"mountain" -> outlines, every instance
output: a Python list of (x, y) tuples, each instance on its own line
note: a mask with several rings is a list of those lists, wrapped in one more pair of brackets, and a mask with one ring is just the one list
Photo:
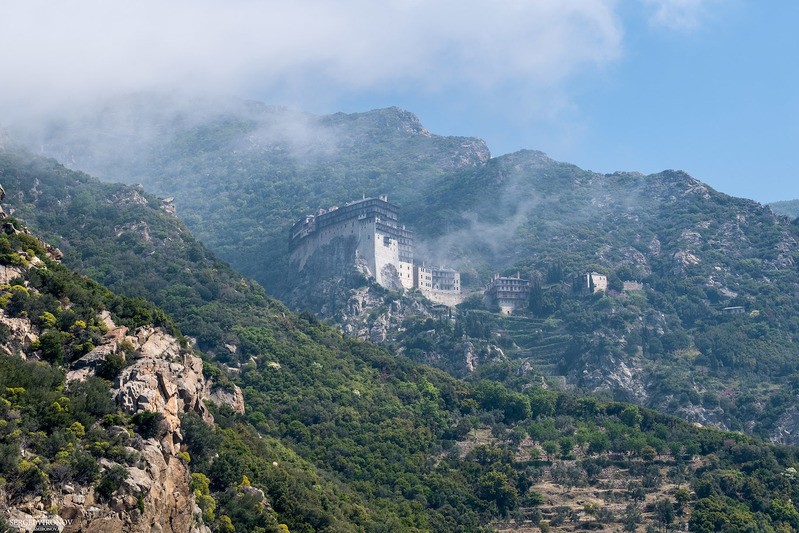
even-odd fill
[[(783, 442), (799, 442), (799, 415), (793, 377), (797, 371), (797, 227), (755, 202), (726, 196), (682, 172), (596, 174), (528, 150), (491, 158), (481, 140), (433, 136), (408, 112), (393, 108), (349, 115), (314, 116), (250, 102), (190, 102), (142, 95), (106, 106), (100, 113), (62, 122), (26, 134), (36, 148), (106, 177), (147, 184), (162, 195), (174, 196), (178, 214), (208, 247), (299, 309), (305, 304), (320, 312), (323, 301), (336, 303), (326, 314), (347, 329), (378, 340), (417, 359), (462, 376), (473, 364), (514, 364), (530, 383), (548, 375), (587, 391), (679, 414), (690, 421), (757, 434)], [(402, 221), (415, 230), (418, 256), (461, 269), (465, 288), (477, 290), (496, 272), (521, 273), (535, 283), (527, 315), (506, 320), (480, 309), (463, 309), (454, 323), (439, 320), (417, 301), (378, 293), (329, 279), (327, 286), (298, 282), (287, 265), (287, 230), (298, 216), (361, 197), (386, 193), (400, 206)], [(592, 270), (608, 276), (610, 291), (592, 296), (583, 292), (584, 275)], [(623, 292), (623, 281), (641, 282), (641, 291)], [(217, 347), (223, 344), (220, 332), (212, 333)]]
[(791, 200), (789, 201), (779, 201), (768, 204), (772, 211), (776, 214), (790, 217), (792, 219), (799, 217), (799, 200)]
[[(125, 445), (166, 446), (185, 484), (189, 468), (196, 507), (183, 505), (216, 531), (270, 531), (283, 521), (291, 531), (477, 531), (486, 526), (503, 530), (535, 527), (560, 530), (636, 527), (689, 527), (695, 531), (789, 528), (799, 526), (799, 514), (791, 502), (799, 492), (796, 448), (770, 445), (745, 435), (699, 428), (673, 417), (631, 405), (532, 386), (507, 387), (493, 380), (462, 381), (342, 335), (308, 316), (296, 316), (203, 249), (163, 203), (138, 188), (107, 184), (7, 145), (0, 152), (0, 170), (8, 197), (3, 207), (25, 217), (65, 249), (64, 260), (133, 294), (121, 297), (53, 262), (43, 244), (19, 230), (20, 224), (8, 218), (0, 244), (0, 261), (9, 283), (0, 287), (4, 324), (23, 325), (38, 337), (38, 344), (3, 329), (3, 343), (10, 351), (0, 357), (4, 423), (2, 431), (4, 488), (10, 526), (37, 515), (43, 522), (74, 520), (68, 527), (90, 529), (81, 510), (72, 494), (109, 495), (115, 522), (104, 521), (100, 528), (167, 520), (167, 510), (143, 496), (147, 482)], [(188, 317), (198, 317), (207, 328), (220, 320), (230, 338), (197, 338), (211, 352), (201, 365), (167, 314), (140, 297), (142, 293), (164, 302), (180, 325), (193, 326)], [(110, 319), (134, 332), (152, 331), (150, 322), (160, 324), (158, 343), (138, 334), (120, 341), (89, 367), (78, 364), (104, 345), (101, 326)], [(84, 392), (65, 385), (65, 370), (86, 374), (91, 367), (92, 402), (83, 405)], [(216, 382), (216, 407), (209, 411), (187, 390), (206, 391), (199, 375)], [(137, 403), (145, 390), (150, 412), (163, 414), (166, 424), (123, 407)], [(18, 460), (20, 436), (26, 436), (35, 459)], [(244, 411), (236, 401), (218, 402), (239, 385), (244, 393)], [(97, 458), (105, 473), (83, 477), (82, 471)], [(495, 367), (494, 377), (511, 383), (514, 371)], [(45, 484), (49, 489), (40, 509), (34, 496)], [(176, 357), (195, 370), (179, 379), (169, 372), (187, 372)], [(143, 356), (146, 344), (159, 347), (156, 356)], [(189, 411), (177, 417), (171, 400)], [(126, 465), (128, 479), (114, 464)]]
[[(3, 479), (0, 525), (5, 530), (108, 531), (210, 531), (194, 514), (194, 482), (189, 470), (190, 456), (183, 449), (186, 416), (191, 416), (210, 433), (214, 422), (208, 404), (237, 406), (229, 401), (242, 393), (237, 387), (203, 375), (203, 362), (191, 353), (165, 313), (146, 301), (120, 296), (58, 264), (60, 252), (29, 233), (20, 222), (3, 215), (0, 236), (2, 284), (0, 288), (0, 442), (1, 452), (0, 475)], [(274, 531), (278, 523), (270, 516)]]
[(475, 138), (443, 137), (430, 134), (413, 114), (394, 108), (365, 113), (318, 116), (236, 99), (187, 101), (165, 96), (139, 95), (107, 104), (96, 114), (81, 114), (49, 124), (44, 130), (36, 130), (31, 124), (19, 127), (28, 133), (20, 133), (34, 149), (101, 178), (146, 186), (151, 192), (176, 199), (177, 211), (198, 239), (241, 272), (262, 284), (271, 293), (282, 297), (289, 289), (282, 284), (288, 272), (287, 231), (296, 219), (321, 207), (367, 195), (388, 194), (403, 202), (422, 193), (427, 182), (438, 176), (483, 163), (491, 156), (484, 142)]
[[(460, 461), (430, 470), (430, 464), (462, 417), (463, 386), (442, 373), (394, 359), (384, 352), (345, 338), (308, 317), (298, 317), (204, 250), (178, 220), (163, 208), (162, 202), (134, 187), (106, 184), (15, 148), (7, 148), (0, 153), (0, 169), (8, 195), (6, 209), (16, 216), (29, 216), (30, 224), (64, 249), (64, 260), (140, 301), (143, 294), (163, 304), (218, 364), (202, 365), (209, 374), (228, 384), (225, 368), (244, 392), (247, 416), (224, 410), (217, 413), (218, 428), (211, 432), (193, 419), (184, 433), (196, 472), (207, 476), (212, 497), (237, 528), (247, 530), (258, 523), (259, 500), (237, 496), (243, 476), (266, 493), (277, 516), (293, 530), (355, 531), (385, 525), (396, 530), (429, 528), (438, 523), (475, 530), (497, 512), (496, 506), (481, 500), (461, 473)], [(411, 506), (412, 492), (404, 496), (396, 484), (400, 477), (416, 486), (447, 486), (434, 492), (444, 498), (427, 507)], [(434, 398), (423, 397), (425, 387), (435, 387)]]

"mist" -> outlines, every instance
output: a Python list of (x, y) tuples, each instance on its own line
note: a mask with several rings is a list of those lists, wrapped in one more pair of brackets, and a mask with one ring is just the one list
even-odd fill
[(614, 0), (515, 2), (487, 5), (479, 1), (425, 3), (399, 0), (377, 3), (356, 0), (332, 3), (308, 0), (295, 2), (207, 1), (143, 2), (128, 3), (100, 0), (3, 2), (0, 9), (0, 60), (4, 79), (0, 105), (0, 124), (83, 105), (93, 105), (111, 96), (147, 91), (240, 96), (311, 111), (331, 112), (339, 100), (372, 91), (395, 93), (410, 91), (441, 95), (456, 87), (470, 86), (471, 96), (490, 96), (494, 89), (521, 82), (534, 99), (536, 88), (550, 88), (585, 66), (599, 66), (615, 60), (620, 52), (621, 31)]

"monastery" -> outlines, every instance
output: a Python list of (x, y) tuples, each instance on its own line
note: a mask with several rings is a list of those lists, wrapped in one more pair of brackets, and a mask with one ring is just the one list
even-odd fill
[(462, 301), (459, 272), (443, 267), (438, 268), (415, 262), (413, 252), (413, 232), (399, 223), (399, 207), (388, 202), (388, 196), (382, 195), (377, 198), (366, 198), (305, 216), (296, 222), (290, 230), (289, 245), (291, 264), (299, 271), (303, 270), (309, 258), (320, 249), (338, 239), (352, 239), (355, 244), (355, 264), (377, 283), (390, 290), (417, 289), (432, 301), (452, 306)]

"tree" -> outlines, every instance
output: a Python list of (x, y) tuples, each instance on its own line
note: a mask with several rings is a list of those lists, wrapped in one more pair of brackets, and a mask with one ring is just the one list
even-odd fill
[(154, 438), (159, 438), (165, 434), (166, 430), (163, 424), (163, 414), (159, 412), (142, 411), (136, 414), (132, 418), (132, 422), (135, 424), (137, 432), (145, 439)]
[(120, 488), (129, 475), (127, 470), (124, 466), (116, 465), (108, 470), (102, 477), (94, 491), (104, 500), (109, 500), (115, 491)]
[(552, 457), (557, 453), (559, 449), (559, 444), (555, 441), (550, 440), (542, 443), (542, 447), (547, 455), (547, 458), (551, 460)]
[(631, 532), (635, 532), (642, 520), (642, 514), (637, 504), (629, 503), (626, 508), (622, 520), (624, 527), (624, 531)]
[(508, 510), (512, 509), (516, 506), (518, 499), (518, 491), (510, 483), (506, 475), (496, 471), (489, 471), (480, 478), (478, 482), (478, 494), (482, 499), (494, 502), (502, 515), (506, 514)]
[(643, 418), (637, 406), (630, 405), (623, 409), (623, 411), (619, 414), (619, 418), (622, 422), (630, 427), (635, 428), (639, 428)]
[(674, 507), (671, 501), (666, 499), (656, 500), (654, 507), (654, 511), (656, 519), (662, 526), (666, 527), (674, 521), (675, 515)]
[(744, 507), (727, 498), (716, 496), (701, 499), (695, 504), (689, 523), (690, 530), (700, 533), (709, 533), (720, 531), (735, 533), (742, 533), (756, 530), (756, 523), (752, 514)]
[(46, 361), (57, 364), (63, 364), (65, 355), (64, 346), (68, 335), (56, 330), (49, 330), (42, 334), (39, 339), (39, 345), (42, 352), (42, 356)]

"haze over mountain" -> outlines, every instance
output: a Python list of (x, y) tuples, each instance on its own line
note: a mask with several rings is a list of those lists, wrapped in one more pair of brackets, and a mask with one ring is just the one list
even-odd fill
[[(794, 470), (797, 448), (775, 446), (738, 434), (701, 428), (643, 408), (531, 386), (501, 363), (489, 372), (508, 384), (485, 380), (463, 381), (343, 336), (309, 317), (294, 315), (205, 251), (163, 203), (139, 188), (103, 183), (5, 143), (0, 148), (0, 173), (9, 196), (3, 207), (28, 220), (66, 250), (65, 261), (133, 296), (146, 296), (162, 302), (181, 324), (198, 332), (216, 327), (225, 338), (199, 337), (199, 344), (210, 349), (202, 366), (185, 342), (153, 329), (150, 320), (172, 330), (170, 318), (145, 300), (117, 295), (55, 263), (39, 240), (23, 232), (18, 220), (5, 218), (0, 236), (0, 265), (11, 283), (0, 286), (2, 349), (0, 364), (2, 431), (3, 514), (11, 527), (21, 523), (59, 524), (67, 531), (119, 528), (131, 530), (202, 531), (285, 531), (284, 522), (293, 531), (474, 531), (539, 527), (559, 531), (606, 528), (689, 527), (694, 531), (748, 531), (758, 527), (790, 528), (799, 525), (799, 515), (791, 502), (799, 488)], [(215, 424), (190, 387), (210, 378), (219, 385), (214, 403), (242, 386), (245, 400), (213, 409)], [(135, 336), (107, 351), (100, 322), (112, 319), (134, 329)], [(185, 502), (171, 506), (161, 504), (162, 485), (173, 487), (164, 502)], [(74, 381), (75, 370), (89, 380), (83, 385)], [(136, 415), (122, 407), (140, 402)]]
[(799, 200), (786, 200), (768, 204), (771, 209), (777, 214), (792, 217), (790, 218), (795, 218), (799, 217)]
[[(335, 299), (312, 283), (299, 285), (287, 262), (287, 230), (299, 216), (361, 197), (387, 193), (401, 208), (401, 220), (415, 230), (418, 256), (462, 269), (467, 289), (479, 289), (494, 272), (522, 272), (540, 283), (530, 321), (513, 326), (484, 318), (482, 329), (472, 329), (468, 342), (485, 351), (488, 363), (498, 334), (510, 336), (506, 356), (539, 372), (563, 376), (573, 385), (680, 414), (693, 421), (752, 432), (790, 443), (797, 439), (793, 394), (785, 388), (796, 370), (798, 228), (756, 202), (729, 197), (677, 170), (646, 176), (636, 173), (598, 174), (551, 160), (540, 152), (524, 151), (492, 158), (480, 139), (443, 137), (430, 134), (413, 114), (394, 108), (349, 115), (316, 116), (235, 100), (192, 102), (140, 95), (104, 107), (96, 113), (58, 122), (25, 134), (31, 147), (104, 178), (144, 184), (164, 196), (174, 196), (177, 213), (209, 248), (299, 310), (309, 306), (337, 320), (344, 320), (350, 282), (333, 285), (341, 296)], [(438, 344), (431, 345), (406, 333), (399, 347), (427, 346), (410, 354), (458, 374), (464, 371), (462, 332), (441, 330)], [(623, 280), (644, 282), (643, 293), (592, 299), (579, 296), (580, 280), (592, 269), (609, 275), (611, 291), (621, 292)], [(367, 320), (383, 321), (380, 296)], [(725, 315), (724, 307), (743, 308), (744, 315)], [(727, 391), (742, 388), (748, 393), (730, 397)], [(542, 334), (544, 320), (554, 329)]]
[(796, 152), (791, 141), (797, 137), (796, 70), (788, 67), (798, 38), (791, 24), (799, 7), (789, 1), (778, 4), (716, 0), (547, 1), (488, 5), (477, 1), (371, 5), (358, 0), (346, 0), (330, 6), (306, 0), (287, 4), (240, 1), (195, 3), (179, 0), (167, 4), (146, 0), (132, 4), (115, 1), (69, 0), (55, 4), (36, 0), (0, 5), (0, 20), (11, 21), (0, 34), (0, 57), (5, 83), (0, 99), (0, 124), (7, 125), (16, 118), (30, 119), (38, 112), (73, 110), (117, 95), (140, 91), (231, 94), (324, 114), (398, 106), (418, 114), (428, 128), (441, 134), (481, 136), (496, 155), (531, 147), (601, 173), (632, 168), (649, 174), (665, 168), (679, 168), (725, 192), (766, 202), (799, 196), (795, 178)]

